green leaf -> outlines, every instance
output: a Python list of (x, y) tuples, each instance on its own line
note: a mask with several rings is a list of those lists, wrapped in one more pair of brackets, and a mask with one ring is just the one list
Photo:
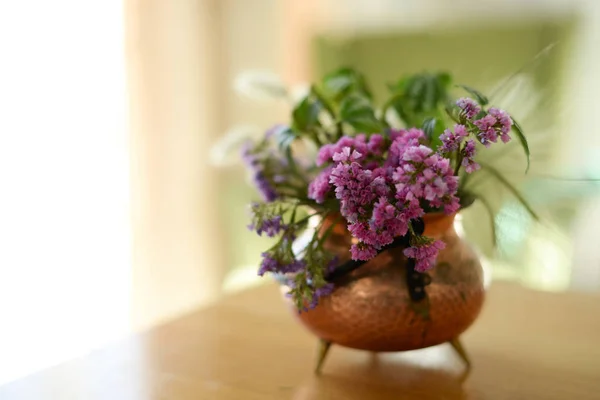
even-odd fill
[(298, 137), (298, 133), (286, 126), (281, 127), (276, 129), (273, 134), (273, 139), (278, 146), (281, 151), (284, 151), (289, 148), (292, 142)]
[(437, 122), (437, 119), (433, 117), (429, 117), (424, 120), (422, 127), (423, 132), (424, 132), (427, 138), (431, 143), (431, 141), (433, 137)]
[(463, 124), (461, 123), (465, 122), (463, 121), (464, 117), (462, 116), (460, 108), (453, 103), (446, 103), (445, 110), (446, 113), (454, 122)]
[(465, 209), (473, 204), (474, 202), (478, 197), (477, 195), (471, 192), (459, 189), (457, 195), (459, 199), (460, 203), (460, 208), (461, 210)]
[(512, 129), (516, 134), (518, 139), (522, 146), (526, 156), (527, 162), (526, 173), (528, 172), (530, 165), (530, 151), (527, 140), (520, 125), (517, 121), (513, 119), (513, 124)]
[(365, 97), (358, 94), (353, 94), (343, 99), (340, 107), (340, 117), (343, 122), (345, 122), (351, 126), (358, 132), (371, 133), (380, 132), (384, 129), (381, 123), (376, 117), (372, 105), (368, 98)]
[(439, 88), (443, 91), (447, 91), (450, 87), (452, 80), (450, 73), (442, 72), (436, 74), (436, 78)]
[(318, 100), (313, 99), (312, 96), (306, 96), (294, 109), (292, 113), (292, 117), (294, 124), (294, 128), (300, 131), (307, 131), (319, 124), (318, 117), (323, 107), (322, 103)]
[(334, 101), (339, 102), (345, 97), (352, 93), (356, 92), (370, 99), (372, 96), (365, 79), (363, 75), (354, 69), (345, 67), (328, 74), (324, 78), (322, 82), (323, 88), (327, 95), (331, 97)]
[(460, 84), (456, 86), (459, 87), (463, 89), (473, 96), (481, 106), (486, 106), (489, 102), (488, 98), (480, 92), (479, 91), (475, 89), (465, 85)]
[(528, 212), (536, 221), (540, 220), (538, 216), (533, 209), (519, 191), (495, 168), (483, 162), (479, 161), (480, 166), (485, 169), (489, 172), (512, 193)]
[(385, 104), (394, 109), (406, 126), (412, 126), (419, 125), (425, 119), (434, 117), (438, 119), (438, 127), (443, 131), (442, 117), (441, 112), (443, 105), (449, 100), (448, 87), (451, 81), (450, 75), (446, 73), (438, 73), (436, 74), (426, 73), (403, 76), (397, 83), (388, 86), (394, 96)]

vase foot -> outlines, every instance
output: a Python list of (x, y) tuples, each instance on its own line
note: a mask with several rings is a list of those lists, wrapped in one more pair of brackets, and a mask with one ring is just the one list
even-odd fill
[(319, 341), (319, 345), (318, 356), (316, 366), (314, 371), (316, 375), (320, 375), (326, 357), (329, 351), (332, 344), (332, 342), (321, 339)]
[(458, 337), (455, 338), (449, 341), (450, 344), (456, 352), (464, 362), (468, 370), (470, 370), (471, 366), (471, 362), (469, 357)]

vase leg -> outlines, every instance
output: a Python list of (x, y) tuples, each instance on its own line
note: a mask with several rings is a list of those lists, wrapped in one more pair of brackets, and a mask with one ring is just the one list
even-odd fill
[(453, 339), (449, 341), (449, 342), (454, 349), (458, 354), (462, 360), (463, 360), (469, 370), (471, 367), (471, 362), (469, 357), (461, 343), (459, 338), (457, 337)]
[(315, 373), (316, 375), (320, 375), (321, 374), (321, 370), (324, 363), (326, 357), (330, 349), (332, 342), (324, 340), (325, 339), (320, 339), (319, 342), (319, 346), (317, 362), (315, 369)]

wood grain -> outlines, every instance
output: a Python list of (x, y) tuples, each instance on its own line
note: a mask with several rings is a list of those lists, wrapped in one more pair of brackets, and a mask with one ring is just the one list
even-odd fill
[(536, 292), (508, 284), (496, 283), (492, 287), (480, 318), (462, 338), (474, 364), (472, 372), (465, 378), (463, 365), (447, 344), (414, 352), (376, 354), (337, 347), (332, 348), (321, 377), (315, 377), (312, 372), (317, 342), (293, 318), (279, 297), (278, 289), (273, 285), (266, 285), (223, 300), (219, 303), (87, 356), (15, 382), (0, 388), (0, 400), (47, 399), (127, 399), (221, 399), (225, 400), (284, 399), (529, 399), (600, 399), (600, 296), (571, 293), (559, 294)]

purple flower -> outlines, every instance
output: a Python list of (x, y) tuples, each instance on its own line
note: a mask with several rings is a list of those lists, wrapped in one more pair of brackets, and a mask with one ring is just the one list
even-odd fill
[(280, 265), (278, 261), (272, 257), (269, 253), (265, 252), (262, 253), (263, 260), (259, 269), (258, 274), (259, 276), (263, 276), (265, 273), (270, 272), (279, 272), (279, 269)]
[(347, 162), (345, 161), (351, 162), (359, 160), (362, 156), (362, 154), (355, 150), (351, 150), (351, 148), (349, 147), (344, 147), (340, 151), (333, 154), (332, 158), (334, 162)]
[(486, 147), (490, 147), (491, 143), (496, 143), (498, 136), (495, 126), (498, 121), (493, 115), (488, 114), (484, 117), (478, 120), (474, 121), (474, 125), (478, 127), (480, 131), (477, 135), (481, 143)]
[(383, 154), (384, 148), (385, 140), (383, 136), (379, 134), (374, 134), (370, 136), (369, 141), (367, 147), (370, 154), (377, 155), (379, 156)]
[(401, 209), (408, 208), (417, 216), (423, 212), (418, 205), (420, 199), (425, 199), (435, 208), (443, 207), (445, 212), (449, 214), (455, 212), (460, 205), (456, 194), (458, 187), (458, 177), (454, 176), (448, 159), (436, 153), (431, 154), (431, 149), (421, 145), (407, 149), (405, 153), (411, 155), (402, 159), (408, 158), (411, 163), (401, 163), (395, 170), (392, 176), (396, 190), (397, 207)]
[(398, 138), (400, 143), (405, 145), (413, 142), (414, 141), (418, 141), (425, 138), (424, 132), (420, 129), (414, 128), (407, 129), (409, 130), (403, 129), (390, 129), (390, 139), (393, 141), (397, 141)]
[(320, 172), (314, 180), (309, 184), (308, 189), (308, 197), (315, 200), (319, 204), (323, 203), (331, 189), (330, 178), (332, 167), (329, 167), (324, 170)]
[(464, 113), (467, 119), (473, 119), (481, 110), (480, 106), (473, 99), (464, 97), (457, 100), (456, 104)]
[(270, 202), (274, 201), (277, 197), (277, 193), (273, 187), (262, 172), (256, 172), (253, 178), (254, 183), (262, 197), (265, 202)]
[(306, 268), (306, 262), (299, 260), (294, 260), (289, 263), (283, 263), (268, 252), (262, 253), (263, 260), (259, 269), (258, 274), (259, 276), (263, 276), (266, 272), (276, 273), (280, 273), (284, 274), (289, 273), (298, 273)]
[(461, 163), (467, 173), (471, 173), (479, 169), (480, 169), (480, 165), (474, 161), (474, 157), (476, 152), (475, 144), (474, 140), (468, 140), (465, 145), (462, 151), (463, 155), (462, 163)]
[(278, 196), (276, 191), (265, 175), (263, 168), (257, 156), (252, 151), (252, 146), (251, 142), (246, 142), (242, 148), (242, 158), (247, 167), (251, 172), (253, 181), (262, 197), (265, 202), (273, 202)]
[(439, 150), (443, 153), (449, 153), (455, 151), (459, 148), (463, 138), (467, 137), (469, 133), (464, 125), (458, 124), (454, 126), (454, 133), (450, 129), (446, 129), (442, 135), (440, 135), (440, 140), (442, 141), (442, 145)]
[(364, 156), (368, 154), (369, 152), (368, 146), (366, 141), (366, 137), (364, 134), (360, 134), (355, 137), (343, 136), (336, 144), (327, 144), (321, 147), (316, 158), (316, 165), (319, 166), (333, 160), (334, 156), (338, 153), (346, 154), (344, 148), (348, 147), (351, 153), (347, 156), (353, 155), (355, 151)]
[(495, 129), (493, 128), (488, 128), (488, 129), (484, 131), (480, 131), (477, 135), (480, 141), (485, 147), (489, 148), (491, 145), (491, 143), (496, 143), (497, 141), (498, 135)]
[(505, 111), (495, 108), (490, 108), (487, 115), (480, 119), (473, 122), (479, 129), (480, 131), (477, 135), (481, 143), (488, 147), (493, 143), (496, 143), (499, 135), (503, 143), (508, 143), (511, 139), (509, 133), (513, 124), (513, 122), (509, 115)]
[(320, 148), (316, 158), (316, 166), (320, 166), (331, 160), (335, 151), (336, 151), (336, 146), (333, 144), (325, 144)]
[(402, 158), (404, 161), (423, 162), (433, 151), (429, 147), (422, 145), (416, 146), (408, 146), (405, 150)]
[(509, 133), (513, 124), (511, 117), (503, 110), (495, 108), (490, 108), (488, 111), (490, 115), (497, 119), (499, 127), (501, 133), (500, 137), (504, 144), (511, 140)]
[(332, 283), (328, 283), (316, 289), (315, 289), (313, 293), (313, 297), (308, 305), (308, 309), (312, 309), (316, 307), (318, 305), (319, 301), (322, 297), (328, 296), (334, 291), (335, 287)]
[(495, 127), (493, 126), (497, 123), (497, 119), (492, 115), (488, 114), (480, 119), (474, 121), (473, 124), (478, 127), (481, 131), (485, 131), (489, 129)]
[(364, 243), (352, 244), (350, 251), (351, 251), (351, 256), (353, 260), (361, 260), (365, 261), (369, 260), (373, 258), (377, 255), (377, 250), (372, 246), (368, 245)]
[(421, 243), (405, 249), (403, 253), (407, 257), (415, 259), (415, 270), (419, 272), (425, 272), (433, 267), (439, 251), (446, 247), (445, 246), (444, 242), (437, 240), (429, 242)]
[(253, 224), (249, 226), (249, 229), (256, 230), (257, 234), (261, 237), (263, 232), (269, 237), (274, 237), (282, 231), (287, 229), (287, 225), (283, 224), (281, 216), (276, 216), (270, 219), (267, 218), (262, 220), (260, 224)]
[[(384, 146), (386, 142), (381, 135), (372, 135), (367, 144), (364, 135), (359, 135), (355, 138), (343, 137), (335, 145), (326, 145), (321, 148), (319, 155), (322, 161), (333, 162), (333, 166), (327, 168), (312, 181), (309, 188), (309, 197), (322, 203), (333, 186), (335, 197), (340, 201), (340, 212), (347, 222), (349, 231), (358, 242), (351, 247), (351, 257), (356, 260), (368, 260), (376, 256), (380, 249), (393, 241), (395, 237), (406, 235), (411, 220), (420, 217), (425, 213), (420, 202), (425, 201), (432, 207), (442, 209), (448, 214), (456, 212), (460, 206), (456, 194), (458, 187), (458, 177), (454, 176), (449, 159), (442, 156), (420, 142), (424, 137), (423, 131), (416, 129), (408, 130), (391, 130), (390, 135), (391, 141), (383, 167), (376, 161), (378, 157), (370, 157), (379, 154), (386, 156)], [(469, 133), (464, 125), (456, 125), (453, 133), (447, 135), (447, 146), (453, 139), (458, 149), (461, 142)]]
[(372, 205), (373, 201), (380, 196), (385, 194), (389, 191), (384, 178), (367, 169), (363, 169), (357, 162), (349, 163), (338, 163), (331, 171), (330, 182), (335, 188), (335, 195), (340, 201), (340, 213), (351, 223), (356, 222), (360, 216), (365, 216), (367, 208)]

